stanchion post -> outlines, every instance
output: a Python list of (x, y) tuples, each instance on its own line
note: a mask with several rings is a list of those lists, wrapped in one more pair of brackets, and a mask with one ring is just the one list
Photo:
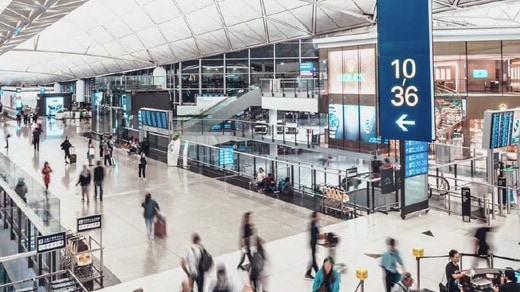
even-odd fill
[(413, 256), (416, 258), (417, 264), (417, 277), (416, 275), (417, 283), (417, 290), (420, 290), (420, 261), (421, 259), (424, 255), (424, 249), (420, 248), (413, 248), (412, 251)]
[(358, 268), (356, 271), (356, 277), (360, 280), (361, 292), (364, 292), (364, 282), (368, 277), (368, 273), (366, 269)]

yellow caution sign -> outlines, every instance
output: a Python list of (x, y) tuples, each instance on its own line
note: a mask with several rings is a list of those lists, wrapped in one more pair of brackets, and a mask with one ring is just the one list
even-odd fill
[(362, 281), (367, 279), (368, 277), (368, 273), (366, 269), (357, 269), (356, 272), (356, 276), (359, 280), (363, 280)]
[(413, 248), (412, 252), (414, 257), (423, 257), (424, 255), (424, 249), (420, 248)]

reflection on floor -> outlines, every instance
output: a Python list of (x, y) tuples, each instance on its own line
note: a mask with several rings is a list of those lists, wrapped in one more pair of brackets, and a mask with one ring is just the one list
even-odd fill
[[(74, 229), (76, 217), (103, 213), (103, 243), (105, 247), (105, 265), (124, 283), (104, 289), (108, 291), (130, 291), (142, 287), (146, 292), (161, 291), (177, 291), (184, 276), (178, 264), (190, 239), (191, 233), (195, 231), (201, 235), (203, 243), (215, 258), (217, 262), (224, 263), (239, 286), (246, 282), (246, 275), (235, 270), (239, 257), (238, 242), (240, 216), (244, 211), (253, 210), (255, 226), (258, 233), (267, 242), (269, 291), (311, 291), (311, 282), (303, 278), (309, 259), (307, 226), (310, 214), (308, 210), (231, 185), (221, 181), (177, 168), (168, 168), (162, 163), (149, 160), (146, 180), (139, 180), (137, 176), (137, 158), (116, 150), (116, 166), (107, 168), (104, 202), (92, 201), (88, 204), (81, 202), (76, 193), (75, 183), (82, 165), (86, 163), (86, 139), (78, 136), (76, 125), (64, 127), (60, 123), (52, 125), (53, 131), (46, 130), (47, 136), (43, 139), (39, 155), (34, 155), (28, 136), (14, 134), (10, 141), (9, 157), (36, 178), (40, 180), (40, 169), (44, 161), (48, 160), (53, 168), (50, 190), (61, 200), (61, 212), (62, 224), (66, 229)], [(402, 221), (397, 214), (384, 215), (379, 213), (347, 221), (322, 216), (322, 231), (335, 232), (340, 236), (341, 242), (337, 250), (336, 261), (348, 265), (348, 271), (341, 276), (341, 291), (354, 291), (358, 283), (355, 277), (355, 268), (367, 268), (369, 277), (364, 291), (382, 291), (382, 275), (377, 256), (385, 250), (385, 239), (389, 236), (395, 237), (405, 262), (405, 268), (417, 277), (415, 262), (410, 250), (416, 247), (425, 248), (425, 255), (445, 255), (452, 247), (467, 253), (473, 252), (472, 232), (478, 223), (463, 223), (460, 217), (434, 211)], [(147, 240), (141, 205), (145, 192), (150, 192), (160, 205), (168, 221), (168, 238)], [(520, 237), (516, 216), (511, 215), (495, 221), (499, 227), (492, 242), (496, 253), (504, 256), (517, 257), (517, 242)], [(433, 289), (441, 279), (447, 259), (437, 259), (424, 262), (421, 267), (421, 287)], [(65, 165), (59, 145), (63, 135), (69, 135), (78, 155), (78, 164)], [(323, 259), (327, 251), (320, 247), (318, 259)], [(514, 266), (514, 263), (498, 263), (498, 266)], [(8, 128), (11, 132), (17, 131), (11, 122)], [(208, 281), (216, 278), (211, 271)], [(97, 232), (92, 232), (92, 236), (99, 238)], [(468, 260), (464, 258), (464, 265), (468, 266)], [(48, 133), (61, 133), (53, 136)]]

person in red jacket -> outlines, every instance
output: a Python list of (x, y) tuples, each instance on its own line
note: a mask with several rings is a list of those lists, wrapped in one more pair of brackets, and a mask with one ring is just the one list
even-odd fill
[(52, 171), (52, 170), (48, 162), (46, 161), (44, 164), (44, 165), (41, 172), (43, 176), (43, 179), (45, 187), (45, 193), (48, 194), (48, 190), (50, 182), (50, 174)]

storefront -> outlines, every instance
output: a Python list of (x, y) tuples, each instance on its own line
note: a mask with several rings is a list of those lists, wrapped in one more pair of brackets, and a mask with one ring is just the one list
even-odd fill
[[(502, 30), (498, 32), (476, 30), (469, 41), (467, 34), (457, 31), (434, 31), (434, 69), (436, 138), (451, 142), (452, 138), (463, 138), (464, 146), (480, 147), (483, 112), (487, 109), (502, 109), (520, 106), (520, 41), (515, 33)], [(320, 111), (327, 112), (329, 117), (329, 147), (367, 152), (384, 146), (375, 144), (382, 142), (379, 138), (378, 110), (377, 79), (377, 54), (375, 34), (361, 35), (318, 39), (314, 41), (320, 50), (320, 64), (326, 64), (327, 72), (320, 72), (320, 81), (323, 87), (320, 97)], [(503, 40), (495, 40), (498, 34)]]

